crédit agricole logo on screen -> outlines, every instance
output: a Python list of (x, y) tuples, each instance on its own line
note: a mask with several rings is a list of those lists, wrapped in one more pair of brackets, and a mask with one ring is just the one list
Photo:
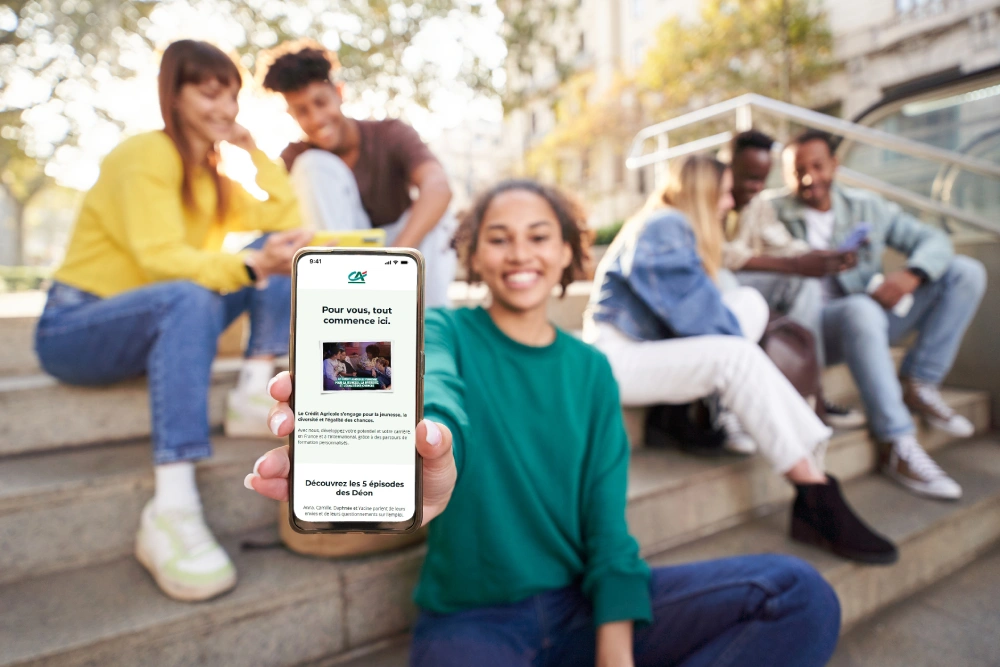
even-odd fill
[(367, 273), (367, 271), (353, 271), (348, 274), (348, 284), (364, 284)]

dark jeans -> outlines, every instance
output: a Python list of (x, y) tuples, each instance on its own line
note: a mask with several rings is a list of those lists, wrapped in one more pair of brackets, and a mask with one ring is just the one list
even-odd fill
[[(288, 352), (291, 289), (289, 277), (273, 276), (266, 289), (247, 288), (222, 295), (185, 280), (156, 283), (104, 299), (61, 283), (54, 283), (36, 330), (36, 352), (45, 371), (65, 383), (90, 386), (108, 384), (143, 375), (148, 375), (154, 464), (161, 464), (210, 457), (208, 405), (212, 363), (216, 355), (217, 340), (222, 331), (243, 312), (250, 312), (251, 333), (247, 355), (282, 355)], [(260, 247), (262, 238), (249, 247)]]
[[(840, 624), (840, 607), (835, 592), (813, 568), (799, 559), (777, 555), (753, 555), (653, 569), (651, 582), (654, 623), (634, 631), (635, 667), (665, 667), (672, 664), (687, 667), (808, 667), (825, 665), (836, 646)], [(590, 605), (576, 586), (540, 594), (517, 603), (444, 615), (422, 612), (415, 626), (411, 655), (411, 667), (573, 667), (595, 665), (595, 634)]]

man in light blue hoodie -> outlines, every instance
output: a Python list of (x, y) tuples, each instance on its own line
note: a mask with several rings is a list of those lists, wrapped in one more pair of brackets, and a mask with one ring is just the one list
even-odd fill
[[(823, 279), (825, 305), (814, 326), (823, 335), (828, 363), (846, 362), (860, 390), (872, 432), (879, 443), (882, 472), (915, 492), (937, 498), (958, 499), (962, 489), (929, 457), (917, 441), (911, 409), (931, 425), (959, 437), (971, 436), (975, 427), (946, 404), (937, 390), (952, 366), (962, 340), (986, 289), (985, 267), (972, 258), (955, 255), (949, 237), (942, 231), (920, 222), (896, 205), (869, 191), (842, 187), (833, 182), (837, 164), (830, 136), (813, 130), (797, 138), (785, 151), (786, 180), (794, 193), (772, 201), (778, 215), (793, 237), (806, 241), (813, 249), (836, 250), (862, 222), (869, 226), (867, 242), (858, 249), (856, 267)], [(912, 332), (918, 334), (901, 367), (901, 383), (898, 379), (889, 347)], [(881, 259), (886, 248), (892, 248), (907, 257), (905, 268), (885, 274)]]

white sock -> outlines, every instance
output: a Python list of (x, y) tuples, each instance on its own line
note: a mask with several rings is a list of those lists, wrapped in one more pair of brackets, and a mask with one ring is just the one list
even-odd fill
[(154, 505), (157, 511), (176, 510), (201, 510), (200, 498), (195, 481), (195, 466), (193, 462), (182, 461), (173, 463), (154, 466), (155, 486)]
[(240, 372), (237, 388), (237, 390), (243, 393), (256, 394), (262, 394), (266, 391), (267, 384), (274, 374), (274, 364), (273, 360), (265, 359), (245, 359)]

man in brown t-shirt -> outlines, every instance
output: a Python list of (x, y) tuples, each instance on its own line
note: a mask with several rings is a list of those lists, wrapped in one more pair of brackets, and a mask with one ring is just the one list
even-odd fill
[(413, 128), (399, 120), (369, 121), (352, 119), (341, 114), (342, 86), (333, 80), (332, 73), (339, 66), (335, 55), (317, 45), (297, 43), (279, 46), (264, 57), (269, 61), (263, 81), (264, 88), (282, 93), (291, 114), (306, 135), (306, 141), (290, 144), (282, 154), (307, 223), (321, 230), (385, 229), (390, 246), (418, 248), (426, 258), (425, 300), (428, 306), (447, 306), (447, 288), (454, 276), (455, 258), (450, 242), (454, 227), (453, 218), (447, 213), (452, 194), (443, 167)]

